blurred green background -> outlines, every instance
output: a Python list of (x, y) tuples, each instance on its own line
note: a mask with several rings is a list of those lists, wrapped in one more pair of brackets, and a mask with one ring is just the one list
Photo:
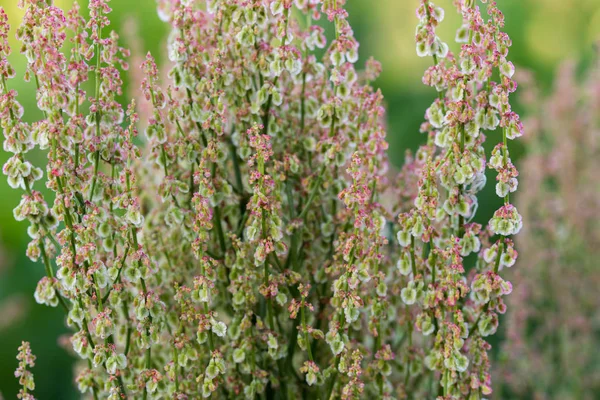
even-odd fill
[[(0, 344), (0, 391), (6, 399), (15, 399), (18, 388), (13, 372), (17, 364), (15, 356), (21, 340), (30, 341), (37, 360), (34, 370), (36, 385), (36, 397), (44, 400), (77, 398), (72, 381), (71, 359), (58, 345), (59, 337), (66, 332), (61, 311), (36, 304), (32, 296), (36, 283), (44, 274), (42, 264), (32, 264), (24, 255), (27, 242), (26, 224), (14, 222), (12, 210), (18, 204), (21, 193), (8, 187), (3, 176), (0, 180)], [(414, 44), (415, 10), (419, 0), (347, 0), (351, 23), (361, 44), (360, 52), (363, 62), (371, 55), (383, 63), (383, 73), (375, 84), (382, 89), (388, 106), (388, 137), (391, 161), (397, 166), (401, 166), (406, 148), (416, 148), (424, 138), (417, 132), (425, 111), (435, 95), (431, 89), (421, 84), (421, 75), (432, 60), (417, 58)], [(513, 41), (510, 58), (516, 65), (533, 71), (543, 89), (549, 89), (556, 68), (563, 59), (577, 59), (583, 71), (593, 58), (595, 42), (600, 38), (600, 0), (500, 0), (498, 4), (507, 17), (506, 29)], [(156, 17), (154, 0), (112, 0), (112, 28), (122, 32), (134, 19), (138, 26), (140, 51), (151, 51), (160, 59), (167, 27)], [(17, 8), (17, 0), (0, 0), (0, 4), (8, 13), (12, 29), (11, 37), (14, 53), (11, 60), (17, 71), (24, 72), (25, 58), (19, 54), (14, 32), (22, 16), (22, 11)], [(34, 110), (34, 87), (16, 78), (9, 83), (20, 93), (19, 99), (26, 109), (25, 118), (31, 120), (39, 117)], [(451, 0), (440, 0), (436, 3), (446, 8), (446, 19), (438, 32), (446, 41), (451, 42), (459, 25), (459, 17), (453, 10)], [(496, 198), (488, 192), (483, 194), (479, 218), (484, 222), (498, 205)], [(68, 9), (72, 0), (55, 0), (55, 4)], [(0, 150), (0, 163), (4, 165), (7, 155)], [(87, 1), (79, 1), (83, 9)]]

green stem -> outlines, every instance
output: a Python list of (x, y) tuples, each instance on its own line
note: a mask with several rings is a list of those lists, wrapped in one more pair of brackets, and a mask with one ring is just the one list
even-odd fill
[(174, 364), (173, 369), (174, 367), (175, 388), (175, 392), (177, 392), (179, 389), (179, 382), (177, 370), (178, 351), (176, 345), (174, 345)]
[[(102, 26), (98, 25), (98, 40), (96, 43), (96, 56), (95, 83), (96, 118), (95, 124), (96, 130), (96, 137), (100, 137), (100, 131), (101, 109), (99, 102), (100, 102), (100, 70), (101, 62), (100, 45), (99, 41), (101, 38), (101, 27)], [(95, 189), (97, 183), (97, 179), (99, 167), (100, 155), (100, 151), (101, 150), (97, 149), (94, 154), (94, 171), (92, 181), (91, 189), (89, 195), (89, 201), (92, 201)]]
[(315, 182), (308, 199), (303, 209), (297, 218), (304, 219), (310, 208), (310, 207), (316, 196), (326, 169), (326, 164), (324, 164)]
[(494, 273), (497, 274), (498, 274), (501, 257), (503, 255), (504, 249), (504, 242), (502, 241), (499, 246), (498, 253), (495, 263), (494, 269)]
[(221, 212), (221, 208), (217, 205), (214, 210), (215, 211), (215, 215), (214, 222), (216, 226), (217, 232), (221, 253), (221, 254), (224, 258), (226, 251), (226, 245), (224, 233), (221, 220), (222, 220)]
[(339, 364), (341, 359), (341, 355), (336, 356), (336, 365), (334, 373), (329, 384), (326, 397), (322, 400), (330, 400), (336, 383), (339, 372)]
[(445, 398), (449, 395), (450, 389), (449, 378), (450, 380), (450, 371), (451, 370), (447, 369), (444, 371), (445, 379), (445, 384), (443, 388), (444, 398)]
[(434, 252), (433, 257), (432, 273), (431, 280), (431, 284), (434, 285), (435, 285), (436, 281), (436, 274), (437, 258), (437, 254), (435, 253)]
[[(508, 154), (507, 133), (507, 129), (505, 126), (502, 130), (503, 138), (503, 156), (504, 166), (506, 167), (508, 163)], [(507, 193), (507, 194), (504, 199), (505, 204), (509, 204), (510, 202), (510, 193)]]
[[(151, 369), (152, 359), (151, 343), (146, 350), (145, 357), (145, 366), (146, 370)], [(145, 282), (143, 278), (140, 279), (142, 287), (144, 296), (144, 302), (146, 300), (148, 293)], [(143, 397), (144, 400), (148, 399), (147, 398), (147, 388), (148, 387), (144, 386)], [(147, 325), (146, 330), (146, 335), (150, 336), (150, 329)], [(150, 314), (148, 317), (150, 324), (152, 323), (152, 317)], [(134, 237), (136, 248), (137, 246), (137, 240), (134, 233)]]
[(411, 262), (411, 266), (413, 275), (413, 279), (416, 279), (417, 273), (416, 265), (415, 246), (415, 237), (411, 235), (411, 245), (410, 250)]
[(311, 347), (310, 342), (310, 336), (308, 332), (306, 320), (305, 310), (305, 306), (301, 306), (301, 313), (302, 327), (305, 337), (305, 345), (307, 349), (309, 359), (312, 363), (314, 361)]
[[(125, 357), (127, 357), (130, 348), (132, 329), (130, 325), (131, 324), (128, 324), (126, 336), (126, 339), (124, 353)], [(127, 321), (129, 320), (129, 308), (128, 303), (125, 299), (123, 302), (123, 310), (124, 316)]]

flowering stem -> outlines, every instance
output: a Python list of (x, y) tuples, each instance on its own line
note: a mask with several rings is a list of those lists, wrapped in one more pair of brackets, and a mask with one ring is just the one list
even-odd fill
[(495, 263), (494, 269), (494, 273), (497, 274), (498, 274), (499, 270), (500, 261), (504, 251), (504, 242), (502, 241), (499, 246), (498, 253)]
[[(146, 370), (150, 370), (152, 361), (152, 346), (150, 342), (146, 350), (145, 359), (145, 366)], [(145, 302), (147, 301), (148, 292), (146, 286), (144, 278), (140, 278), (141, 283)], [(148, 387), (144, 386), (143, 399), (146, 400), (147, 396), (147, 388)], [(149, 338), (150, 334), (150, 328), (146, 325), (146, 334)], [(148, 319), (150, 324), (152, 324), (152, 316), (148, 314)], [(137, 248), (137, 239), (134, 233), (134, 243)]]
[(240, 165), (238, 157), (236, 150), (236, 147), (232, 140), (229, 141), (230, 149), (230, 154), (232, 162), (234, 167), (234, 171), (236, 182), (237, 187), (240, 194), (244, 194), (244, 189)]
[(221, 209), (219, 205), (215, 206), (215, 223), (217, 230), (217, 235), (221, 252), (221, 255), (224, 257), (227, 250), (226, 245), (225, 238), (222, 225), (222, 218)]
[(309, 359), (312, 363), (314, 361), (311, 347), (310, 342), (310, 336), (307, 327), (306, 317), (305, 312), (305, 308), (304, 304), (301, 308), (301, 313), (302, 327), (305, 337), (305, 345), (307, 349)]
[(410, 378), (410, 372), (412, 360), (410, 352), (411, 351), (413, 339), (412, 340), (413, 332), (413, 323), (411, 320), (411, 315), (409, 310), (407, 308), (407, 312), (406, 312), (409, 323), (408, 324), (408, 348), (409, 356), (405, 373), (404, 385), (405, 391), (408, 391), (408, 386)]
[(411, 267), (413, 275), (413, 279), (416, 279), (417, 275), (416, 261), (415, 250), (415, 237), (411, 235), (411, 245), (410, 249), (411, 263)]
[[(130, 341), (131, 337), (132, 329), (130, 324), (128, 324), (126, 336), (126, 339), (124, 351), (124, 355), (127, 357), (130, 347)], [(128, 301), (124, 299), (123, 304), (123, 313), (126, 319), (130, 318), (129, 317), (129, 312)]]
[[(51, 265), (50, 261), (47, 254), (43, 238), (39, 242), (39, 247), (40, 251), (46, 271), (48, 277), (54, 281), (54, 274)], [(56, 295), (62, 307), (64, 308), (65, 312), (69, 312), (69, 308), (66, 303), (61, 294), (56, 290)], [(27, 180), (24, 180), (26, 190), (29, 195), (33, 196), (31, 189)]]
[(437, 257), (437, 253), (434, 252), (433, 255), (431, 280), (431, 284), (434, 285), (435, 285), (436, 281), (436, 275)]
[[(101, 117), (100, 94), (100, 73), (101, 59), (100, 48), (101, 32), (102, 28), (99, 23), (97, 26), (98, 34), (97, 32), (98, 37), (96, 43), (96, 53), (95, 84), (95, 98), (96, 114), (95, 118), (96, 134), (98, 140), (100, 137), (100, 121)], [(100, 158), (100, 150), (96, 149), (94, 156), (94, 169), (90, 193), (89, 194), (89, 201), (91, 202), (93, 198), (96, 185)]]
[[(507, 166), (508, 162), (508, 154), (507, 133), (507, 128), (503, 127), (502, 131), (503, 137), (503, 157), (504, 165)], [(510, 192), (507, 192), (507, 193), (504, 199), (505, 204), (509, 204), (510, 202)]]
[(326, 169), (327, 164), (324, 164), (319, 173), (309, 196), (308, 200), (298, 217), (300, 219), (304, 219), (310, 208), (310, 207), (316, 196), (318, 191)]
[(336, 364), (334, 373), (332, 377), (328, 388), (326, 398), (325, 396), (323, 400), (330, 400), (334, 389), (339, 372), (339, 366), (341, 359), (341, 354), (337, 356), (336, 357)]
[[(425, 0), (424, 3), (425, 8), (428, 19), (431, 20), (431, 15), (429, 1)], [(444, 96), (442, 92), (438, 90), (438, 97), (442, 105), (442, 109), (446, 108), (445, 107)], [(432, 56), (435, 65), (437, 66), (439, 63), (439, 61), (437, 56), (434, 52)]]
[[(39, 245), (43, 260), (46, 270), (48, 276), (53, 279), (53, 274), (52, 269), (49, 258), (48, 258), (43, 240), (41, 240)], [(64, 299), (62, 295), (56, 289), (56, 295), (60, 304), (67, 313), (69, 312), (69, 308)]]
[(301, 108), (300, 129), (300, 139), (303, 135), (305, 130), (305, 103), (306, 77), (306, 72), (302, 72), (302, 85), (301, 104)]
[(445, 369), (444, 374), (445, 379), (443, 380), (445, 381), (443, 387), (444, 398), (446, 398), (449, 394), (450, 385), (449, 383), (450, 375), (450, 371), (449, 369)]

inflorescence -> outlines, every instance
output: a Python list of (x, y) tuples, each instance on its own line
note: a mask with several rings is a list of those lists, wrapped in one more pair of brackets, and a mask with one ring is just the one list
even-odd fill
[[(356, 70), (359, 46), (350, 27), (343, 0), (158, 0), (159, 16), (172, 27), (168, 40), (169, 75), (163, 77), (150, 53), (141, 66), (141, 98), (124, 107), (121, 75), (128, 67), (129, 51), (119, 46), (119, 36), (109, 28), (109, 0), (89, 0), (89, 21), (83, 18), (77, 5), (66, 13), (45, 0), (20, 0), (25, 15), (17, 34), (28, 62), (24, 78), (35, 81), (37, 105), (44, 117), (28, 124), (8, 80), (16, 75), (8, 62), (7, 17), (0, 8), (0, 115), (5, 151), (13, 154), (3, 169), (11, 186), (24, 192), (14, 218), (29, 221), (29, 259), (42, 261), (47, 272), (34, 293), (37, 303), (64, 308), (73, 350), (81, 359), (76, 380), (79, 391), (96, 399), (159, 398), (340, 398), (481, 399), (492, 392), (486, 337), (495, 333), (511, 285), (498, 274), (518, 258), (510, 237), (521, 229), (521, 218), (508, 196), (517, 189), (517, 171), (510, 158), (508, 142), (523, 134), (518, 115), (511, 110), (509, 96), (516, 88), (513, 65), (507, 58), (510, 39), (502, 30), (505, 20), (493, 1), (486, 1), (487, 20), (474, 0), (455, 1), (463, 22), (455, 37), (461, 48), (456, 56), (434, 32), (445, 11), (426, 0), (418, 6), (417, 53), (434, 61), (422, 80), (438, 92), (421, 128), (428, 140), (406, 164), (396, 182), (389, 182), (382, 94), (369, 85), (381, 71), (379, 63), (369, 58), (364, 70)], [(505, 200), (486, 228), (474, 222), (478, 192), (484, 187), (486, 167), (497, 171), (496, 193)], [(46, 172), (26, 159), (34, 147), (47, 153)], [(486, 134), (499, 142), (487, 160), (484, 148)], [(43, 196), (37, 182), (42, 180), (54, 196)], [(474, 253), (475, 267), (467, 267), (463, 260)], [(381, 205), (392, 196), (393, 211)], [(323, 26), (331, 26), (330, 41)]]

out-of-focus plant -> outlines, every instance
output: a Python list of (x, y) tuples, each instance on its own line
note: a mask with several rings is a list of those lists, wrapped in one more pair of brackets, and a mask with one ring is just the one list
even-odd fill
[[(521, 135), (522, 126), (509, 104), (514, 67), (507, 59), (510, 40), (502, 30), (504, 18), (494, 2), (484, 5), (486, 20), (474, 0), (456, 1), (464, 23), (456, 35), (462, 51), (454, 56), (434, 32), (445, 11), (426, 0), (418, 8), (417, 50), (420, 56), (432, 56), (435, 65), (426, 72), (424, 82), (439, 91), (422, 127), (429, 139), (400, 175), (399, 201), (392, 214), (379, 203), (388, 182), (382, 95), (370, 87), (381, 67), (371, 59), (362, 73), (354, 69), (359, 50), (341, 0), (159, 0), (159, 16), (173, 27), (168, 40), (168, 57), (173, 65), (165, 85), (150, 54), (141, 65), (144, 122), (140, 124), (134, 102), (125, 110), (118, 101), (129, 52), (119, 46), (118, 34), (109, 31), (108, 0), (90, 0), (88, 21), (81, 16), (77, 5), (66, 14), (49, 1), (20, 0), (25, 15), (17, 34), (28, 62), (25, 79), (35, 81), (42, 120), (28, 125), (8, 80), (16, 74), (8, 62), (7, 17), (0, 9), (0, 118), (5, 137), (4, 150), (13, 154), (3, 168), (11, 186), (25, 191), (14, 218), (29, 221), (29, 258), (43, 261), (47, 275), (39, 282), (34, 296), (39, 303), (65, 308), (73, 349), (82, 360), (76, 381), (80, 391), (95, 398), (307, 398), (402, 398), (479, 399), (492, 393), (486, 337), (495, 333), (511, 285), (498, 274), (517, 258), (510, 237), (521, 229), (521, 218), (508, 196), (517, 189), (516, 171), (509, 156), (508, 141)], [(477, 208), (477, 193), (485, 184), (486, 165), (498, 172), (497, 193), (506, 200), (485, 229), (471, 221)], [(45, 174), (25, 158), (36, 147), (49, 156), (44, 182), (53, 194), (51, 206), (34, 186)], [(488, 163), (483, 146), (486, 132), (499, 140)], [(320, 18), (332, 24), (335, 38), (328, 43)], [(478, 261), (469, 273), (462, 260), (473, 253)], [(387, 238), (395, 230), (401, 249)], [(144, 139), (136, 138), (140, 125), (146, 129)]]
[(15, 377), (19, 379), (19, 383), (22, 388), (20, 390), (17, 396), (19, 399), (28, 400), (34, 400), (34, 396), (30, 392), (35, 389), (34, 377), (32, 373), (28, 368), (33, 368), (35, 365), (35, 361), (36, 357), (32, 354), (29, 342), (22, 342), (22, 344), (18, 349), (19, 352), (16, 358), (19, 361), (17, 369), (15, 371)]
[(518, 242), (524, 253), (514, 274), (515, 292), (508, 303), (510, 311), (506, 320), (506, 337), (498, 370), (506, 391), (506, 398), (517, 396), (532, 396), (536, 399), (595, 399), (600, 389), (600, 314), (597, 291), (600, 286), (600, 270), (597, 265), (600, 254), (600, 188), (597, 183), (600, 166), (600, 63), (594, 64), (584, 79), (578, 78), (575, 62), (567, 62), (558, 70), (554, 90), (548, 97), (541, 96), (530, 73), (524, 73), (519, 79), (526, 89), (521, 96), (529, 110), (526, 123), (528, 134), (528, 153), (523, 161), (523, 184), (532, 190), (522, 191), (517, 198), (526, 226)]

